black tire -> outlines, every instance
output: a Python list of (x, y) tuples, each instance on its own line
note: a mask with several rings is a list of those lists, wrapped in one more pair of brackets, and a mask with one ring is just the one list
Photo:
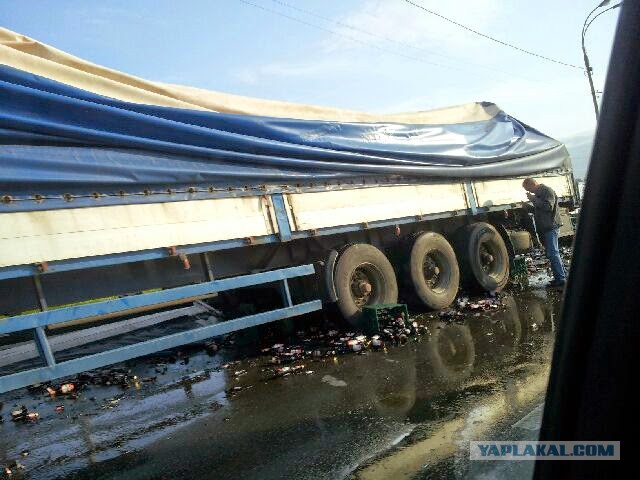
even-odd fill
[[(344, 318), (352, 324), (356, 323), (362, 311), (362, 306), (377, 304), (396, 303), (398, 298), (398, 290), (395, 273), (391, 264), (384, 254), (374, 246), (366, 244), (355, 244), (346, 248), (339, 257), (335, 268), (334, 281), (338, 298), (337, 305)], [(371, 291), (366, 293), (367, 288)]]
[(503, 239), (494, 227), (488, 223), (478, 222), (461, 228), (457, 235), (457, 251), (463, 282), (472, 289), (490, 292), (497, 292), (503, 289), (509, 280), (509, 255)]
[(415, 239), (410, 250), (406, 268), (407, 275), (412, 291), (419, 302), (432, 309), (441, 309), (449, 306), (454, 300), (458, 291), (460, 279), (458, 262), (453, 248), (443, 236), (434, 232), (425, 232), (418, 235)]

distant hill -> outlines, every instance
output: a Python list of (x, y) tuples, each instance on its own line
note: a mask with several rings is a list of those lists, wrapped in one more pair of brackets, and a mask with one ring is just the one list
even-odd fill
[(585, 179), (590, 158), (594, 135), (592, 132), (586, 132), (562, 138), (558, 138), (558, 140), (563, 142), (566, 146), (571, 156), (575, 178)]

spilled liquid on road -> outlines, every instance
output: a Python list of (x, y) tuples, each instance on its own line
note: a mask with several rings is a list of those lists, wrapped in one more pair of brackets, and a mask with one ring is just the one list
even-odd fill
[[(261, 360), (252, 356), (229, 368), (220, 368), (229, 358), (198, 353), (191, 355), (187, 364), (169, 364), (156, 382), (123, 391), (115, 387), (88, 387), (76, 401), (65, 401), (64, 413), (55, 413), (57, 401), (28, 395), (23, 391), (2, 395), (4, 416), (19, 403), (40, 411), (40, 421), (30, 424), (0, 423), (0, 460), (3, 464), (17, 458), (25, 467), (24, 474), (32, 478), (257, 478), (391, 478), (428, 477), (433, 473), (454, 477), (465, 476), (469, 440), (490, 438), (502, 433), (543, 401), (560, 302), (558, 293), (536, 290), (506, 295), (503, 310), (470, 314), (460, 322), (444, 323), (435, 314), (422, 317), (430, 332), (407, 344), (361, 355), (354, 354), (305, 362), (305, 374), (264, 381), (260, 374)], [(156, 363), (138, 364), (132, 367), (140, 378), (154, 373)], [(234, 387), (241, 387), (236, 395), (227, 393)], [(238, 377), (234, 371), (247, 371)]]

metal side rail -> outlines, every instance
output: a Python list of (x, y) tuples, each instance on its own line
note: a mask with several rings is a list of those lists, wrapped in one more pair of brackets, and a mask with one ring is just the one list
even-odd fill
[[(0, 334), (11, 333), (27, 330), (33, 330), (36, 344), (41, 358), (46, 366), (0, 376), (0, 393), (101, 367), (243, 329), (307, 313), (322, 309), (321, 300), (316, 300), (294, 305), (291, 299), (287, 279), (316, 273), (312, 264), (271, 271), (218, 280), (192, 285), (173, 288), (151, 293), (130, 296), (104, 301), (0, 319)], [(280, 281), (285, 306), (281, 308), (165, 336), (58, 363), (56, 361), (45, 331), (46, 326), (100, 315), (124, 313), (140, 307), (165, 304), (174, 301), (228, 290)]]

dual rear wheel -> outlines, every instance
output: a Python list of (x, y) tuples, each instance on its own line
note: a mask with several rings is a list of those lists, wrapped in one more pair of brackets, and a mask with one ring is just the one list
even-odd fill
[(456, 233), (456, 248), (462, 276), (465, 285), (473, 291), (498, 292), (504, 288), (508, 282), (510, 269), (509, 256), (504, 240), (495, 228), (487, 223), (479, 222), (465, 226)]
[(459, 268), (455, 253), (448, 241), (440, 234), (433, 232), (424, 232), (417, 235), (410, 249), (408, 257), (404, 266), (407, 288), (414, 300), (431, 309), (441, 309), (450, 305), (456, 297), (459, 288), (460, 278)]
[[(490, 225), (485, 223), (475, 223), (463, 228), (456, 237), (456, 253), (446, 238), (436, 232), (421, 232), (414, 237), (398, 270), (402, 274), (403, 285), (411, 298), (430, 309), (441, 309), (450, 305), (456, 297), (461, 280), (473, 288), (489, 291), (499, 291), (506, 285), (509, 275), (509, 259), (506, 247), (498, 232)], [(380, 250), (370, 244), (354, 244), (346, 247), (339, 256), (334, 271), (334, 282), (339, 310), (348, 321), (356, 322), (365, 305), (396, 303), (398, 299), (398, 284), (393, 266)]]

